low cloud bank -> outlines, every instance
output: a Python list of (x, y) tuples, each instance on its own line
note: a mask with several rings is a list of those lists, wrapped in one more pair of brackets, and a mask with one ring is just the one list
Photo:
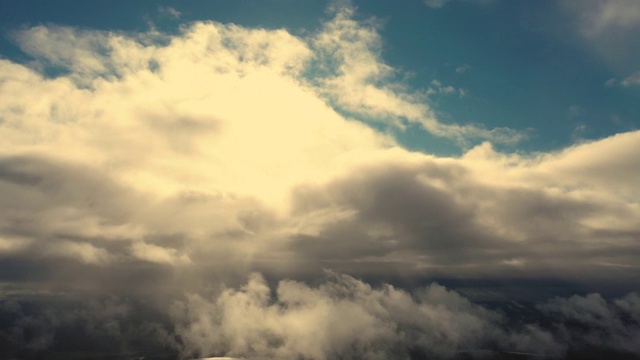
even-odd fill
[(323, 280), (312, 285), (285, 279), (272, 288), (259, 273), (252, 273), (244, 285), (237, 287), (219, 287), (203, 293), (188, 293), (162, 308), (151, 309), (142, 302), (131, 299), (113, 297), (92, 301), (83, 305), (60, 302), (38, 308), (32, 302), (5, 297), (0, 300), (0, 317), (3, 321), (0, 336), (6, 354), (19, 354), (26, 359), (68, 351), (70, 342), (76, 343), (84, 338), (82, 350), (116, 354), (167, 354), (184, 358), (220, 356), (263, 359), (448, 359), (522, 357), (574, 358), (594, 353), (632, 358), (640, 357), (640, 298), (635, 292), (609, 301), (596, 293), (549, 300), (534, 307), (518, 304), (523, 311), (506, 310), (507, 302), (491, 309), (474, 303), (459, 294), (436, 283), (409, 292), (387, 284), (376, 287), (350, 276), (327, 271)]

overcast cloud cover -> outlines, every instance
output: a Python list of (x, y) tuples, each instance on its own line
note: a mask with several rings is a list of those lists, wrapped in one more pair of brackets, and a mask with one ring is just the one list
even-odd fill
[[(578, 349), (601, 347), (640, 356), (640, 254), (640, 148), (640, 131), (629, 131), (547, 152), (503, 152), (495, 146), (526, 141), (528, 131), (440, 121), (425, 91), (414, 91), (399, 79), (397, 70), (384, 61), (380, 21), (356, 16), (357, 9), (346, 2), (330, 3), (320, 30), (297, 36), (283, 29), (251, 28), (212, 21), (184, 23), (176, 35), (153, 29), (145, 32), (105, 31), (51, 24), (12, 29), (9, 35), (30, 60), (0, 59), (0, 306), (2, 343), (20, 349), (25, 359), (60, 343), (55, 334), (73, 325), (118, 342), (123, 351), (135, 351), (138, 337), (178, 351), (183, 357), (228, 356), (291, 359), (371, 359), (474, 356), (487, 357), (499, 351), (561, 357)], [(479, 305), (430, 279), (521, 280), (552, 280), (618, 291), (614, 299), (596, 293), (557, 297), (540, 302), (535, 309), (548, 320), (514, 320), (503, 312)], [(576, 19), (596, 19), (578, 30), (605, 53), (609, 30), (640, 25), (636, 2), (613, 1), (576, 13)], [(375, 123), (400, 129), (415, 126), (460, 145), (463, 155), (444, 157), (406, 150), (390, 132), (376, 130)], [(616, 80), (616, 84), (632, 87), (638, 74)], [(425, 5), (444, 11), (448, 1), (427, 1)], [(160, 11), (178, 19), (181, 13), (170, 7)], [(577, 12), (577, 2), (566, 1), (566, 12)], [(84, 304), (64, 311), (64, 302)], [(414, 284), (409, 290), (388, 283)]]

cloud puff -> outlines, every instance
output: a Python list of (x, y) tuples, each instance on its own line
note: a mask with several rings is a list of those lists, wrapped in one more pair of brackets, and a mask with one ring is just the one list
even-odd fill
[(170, 6), (159, 6), (158, 8), (158, 12), (162, 15), (166, 16), (170, 18), (177, 19), (181, 17), (182, 13), (174, 8)]

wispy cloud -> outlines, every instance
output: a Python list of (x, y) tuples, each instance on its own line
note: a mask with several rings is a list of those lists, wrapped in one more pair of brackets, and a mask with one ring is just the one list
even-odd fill
[(465, 64), (456, 68), (456, 72), (462, 74), (460, 73), (464, 73), (470, 70), (471, 68), (471, 66), (467, 64)]
[(443, 7), (446, 3), (450, 1), (451, 0), (424, 0), (425, 5), (431, 8), (438, 9)]
[(182, 13), (174, 8), (169, 6), (159, 6), (158, 8), (158, 12), (162, 15), (175, 19), (179, 19), (182, 15)]
[(633, 0), (588, 0), (582, 1), (564, 0), (560, 3), (570, 16), (569, 23), (576, 24), (575, 30), (585, 41), (590, 49), (608, 64), (614, 72), (620, 75), (638, 71), (638, 62), (640, 58), (640, 52), (635, 45), (640, 39), (638, 29), (640, 29), (640, 3)]
[(640, 85), (640, 71), (638, 71), (621, 80), (620, 83), (622, 86), (627, 87), (635, 86)]
[[(479, 125), (470, 125), (447, 124), (439, 121), (429, 105), (425, 96), (429, 95), (429, 90), (422, 92), (411, 91), (401, 83), (393, 80), (398, 71), (385, 63), (381, 57), (382, 41), (377, 29), (381, 26), (373, 19), (364, 23), (353, 20), (353, 7), (343, 7), (337, 9), (333, 20), (326, 23), (324, 28), (313, 40), (313, 45), (324, 59), (328, 57), (329, 77), (317, 79), (320, 85), (319, 91), (328, 96), (338, 107), (367, 118), (381, 120), (401, 128), (413, 122), (434, 135), (453, 139), (464, 146), (475, 139), (485, 139), (500, 143), (515, 143), (527, 138), (526, 132), (503, 128), (487, 129)], [(454, 89), (440, 86), (438, 90), (449, 91)], [(461, 96), (465, 90), (460, 90)]]

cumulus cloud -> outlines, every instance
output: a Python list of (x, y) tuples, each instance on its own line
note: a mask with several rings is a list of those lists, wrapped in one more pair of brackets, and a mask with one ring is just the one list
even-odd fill
[(530, 352), (540, 355), (560, 355), (563, 347), (554, 341), (551, 334), (532, 326), (527, 326), (516, 332), (508, 333), (501, 328), (501, 315), (473, 304), (459, 295), (435, 283), (413, 296), (388, 284), (378, 289), (348, 276), (329, 273), (327, 280), (316, 288), (292, 281), (282, 281), (278, 284), (275, 297), (262, 277), (256, 274), (251, 275), (247, 284), (238, 289), (226, 289), (215, 299), (207, 299), (197, 295), (189, 295), (186, 300), (175, 304), (173, 315), (177, 322), (176, 334), (184, 345), (183, 353), (194, 356), (222, 356), (297, 359), (358, 358), (375, 359), (427, 357), (432, 358), (451, 358), (465, 354), (475, 355), (476, 350), (496, 351), (503, 350)]
[[(562, 273), (571, 278), (582, 271), (614, 273), (615, 266), (637, 269), (635, 238), (638, 233), (637, 182), (640, 177), (635, 154), (637, 131), (575, 146), (556, 153), (527, 156), (500, 154), (488, 142), (471, 149), (462, 158), (440, 158), (404, 151), (389, 137), (337, 113), (323, 96), (330, 93), (341, 105), (385, 115), (395, 111), (372, 97), (350, 98), (362, 88), (395, 96), (392, 88), (378, 86), (380, 79), (394, 71), (380, 62), (375, 24), (363, 25), (353, 19), (352, 8), (338, 8), (334, 18), (309, 43), (282, 30), (249, 29), (214, 23), (194, 23), (164, 44), (148, 44), (146, 35), (132, 36), (55, 27), (27, 29), (19, 38), (22, 47), (47, 64), (65, 64), (68, 73), (47, 77), (37, 70), (3, 59), (3, 137), (0, 176), (4, 191), (1, 251), (5, 256), (32, 261), (72, 259), (86, 265), (122, 264), (124, 268), (145, 262), (169, 268), (193, 267), (206, 271), (227, 266), (288, 274), (318, 273), (324, 266), (357, 273), (376, 271), (415, 275), (427, 269), (434, 274), (545, 274)], [(335, 60), (337, 72), (312, 85), (300, 78), (307, 63), (317, 61), (317, 51)], [(68, 54), (56, 48), (35, 46), (46, 39), (79, 48)], [(421, 114), (427, 107), (412, 101), (396, 108)], [(449, 88), (434, 80), (434, 86), (446, 93)]]

